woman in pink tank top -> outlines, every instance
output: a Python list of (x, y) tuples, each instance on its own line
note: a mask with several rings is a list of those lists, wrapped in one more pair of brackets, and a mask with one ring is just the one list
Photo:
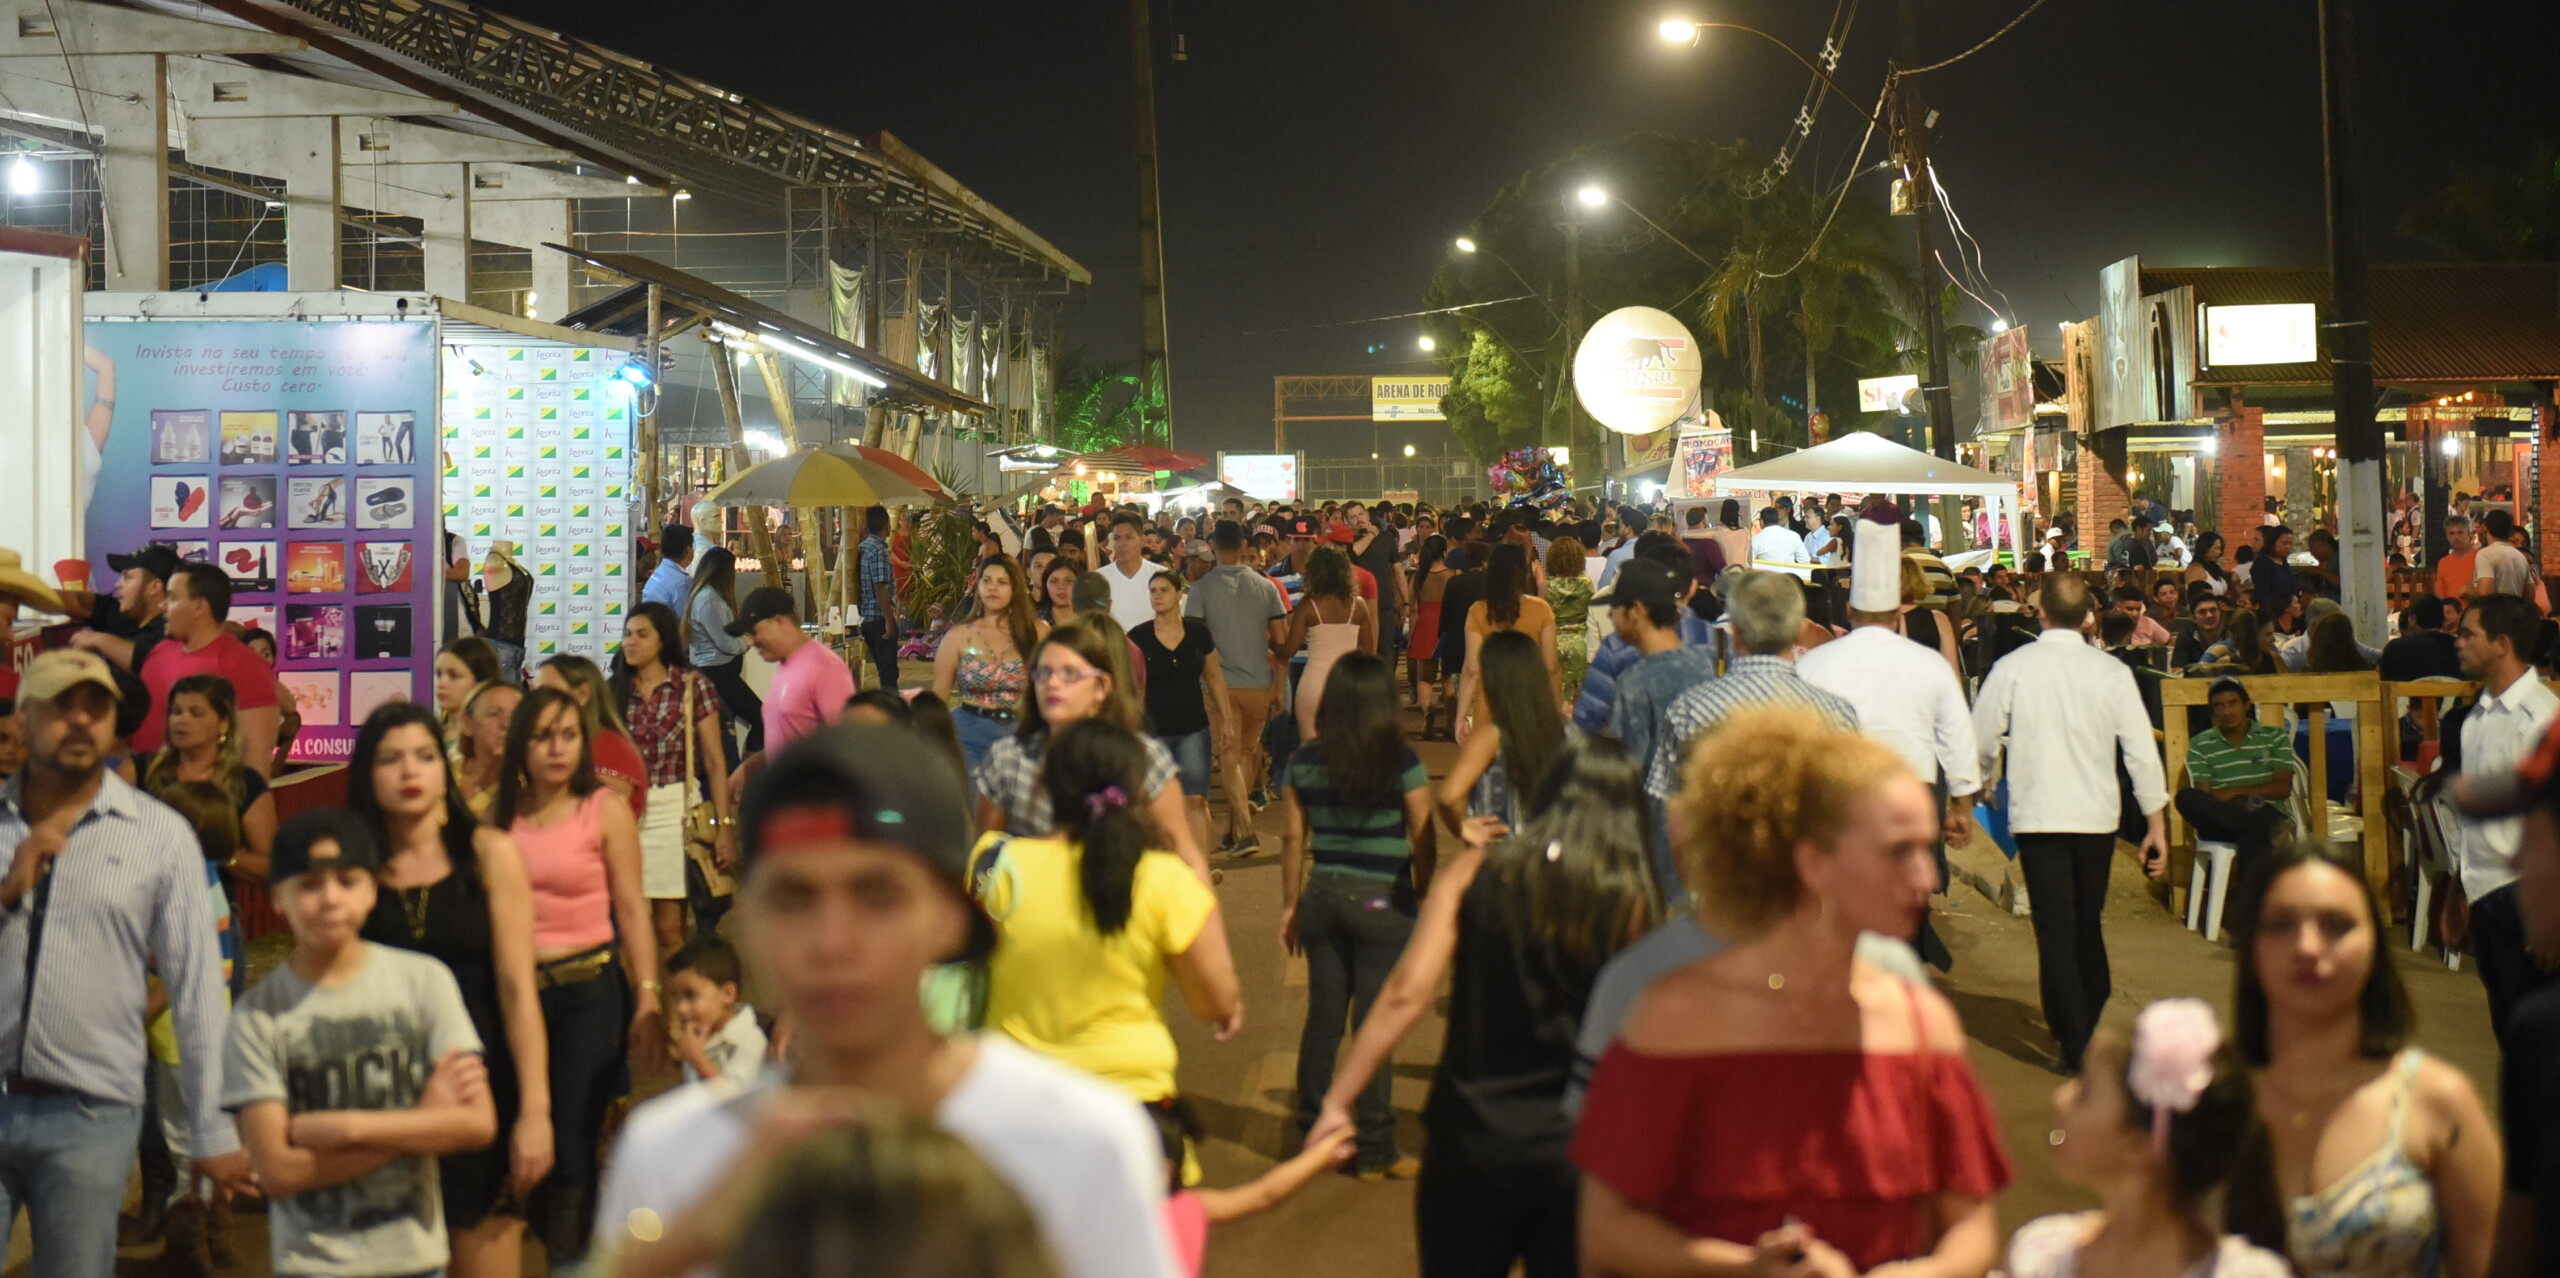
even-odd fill
[(532, 889), (537, 989), (550, 1044), (549, 1069), (557, 1161), (529, 1216), (556, 1267), (583, 1256), (590, 1236), (602, 1130), (609, 1106), (629, 1091), (633, 1057), (652, 1070), (666, 1067), (667, 1041), (659, 998), (659, 958), (642, 880), (636, 823), (626, 802), (597, 780), (584, 718), (573, 697), (554, 688), (539, 688), (526, 695), (509, 728), (491, 820), (514, 838)]

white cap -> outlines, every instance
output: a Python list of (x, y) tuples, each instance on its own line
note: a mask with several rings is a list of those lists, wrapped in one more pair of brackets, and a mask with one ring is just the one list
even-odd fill
[(1852, 579), (1849, 594), (1849, 608), (1862, 612), (1891, 612), (1901, 605), (1901, 540), (1899, 524), (1878, 522), (1863, 516), (1853, 521)]

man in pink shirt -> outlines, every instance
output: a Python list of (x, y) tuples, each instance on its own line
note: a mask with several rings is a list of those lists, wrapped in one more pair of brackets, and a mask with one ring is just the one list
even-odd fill
[(162, 745), (170, 691), (183, 678), (200, 674), (219, 676), (233, 685), (241, 737), (240, 746), (243, 763), (264, 775), (272, 765), (280, 718), (274, 672), (244, 644), (224, 630), (232, 584), (222, 569), (208, 563), (180, 563), (172, 574), (167, 585), (166, 639), (152, 646), (138, 674), (152, 696), (144, 720), (131, 739), (137, 754), (148, 755)]
[(839, 720), (845, 703), (857, 690), (856, 680), (843, 658), (802, 631), (789, 591), (767, 585), (751, 591), (741, 603), (736, 617), (724, 628), (733, 637), (747, 637), (758, 655), (777, 666), (763, 697), (763, 750), (747, 757), (731, 772), (730, 787), (733, 799), (743, 795), (747, 778), (759, 770), (766, 758), (780, 753), (795, 741)]

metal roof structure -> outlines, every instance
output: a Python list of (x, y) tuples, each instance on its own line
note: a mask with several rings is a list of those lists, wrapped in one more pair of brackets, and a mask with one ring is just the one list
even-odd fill
[(653, 187), (712, 193), (779, 208), (792, 187), (842, 188), (880, 212), (959, 236), (1025, 275), (1088, 286), (1089, 270), (886, 132), (863, 138), (807, 120), (749, 97), (520, 19), (453, 0), (126, 0), (147, 11), (256, 29), (304, 40), (305, 51), (243, 56), (240, 62), (359, 87), (408, 91), (458, 106), (469, 114), (438, 122), (485, 136), (511, 136), (570, 152), (583, 164)]
[(592, 252), (554, 244), (547, 245), (591, 266), (633, 282), (625, 288), (560, 320), (562, 328), (644, 337), (647, 326), (647, 290), (654, 285), (661, 291), (661, 305), (691, 311), (702, 321), (717, 321), (761, 338), (797, 342), (826, 357), (863, 369), (883, 384), (881, 392), (893, 400), (935, 409), (982, 415), (992, 412), (992, 406), (899, 362), (675, 268), (632, 254)]
[[(2560, 266), (2546, 263), (2377, 265), (2369, 268), (2369, 296), (2375, 381), (2384, 384), (2433, 385), (2560, 380)], [(2199, 306), (2310, 302), (2318, 306), (2325, 324), (2331, 299), (2329, 272), (2323, 268), (2152, 268), (2141, 268), (2141, 291), (2147, 295), (2182, 286), (2192, 288)], [(2202, 368), (2194, 378), (2198, 386), (2330, 385), (2330, 363), (2324, 359), (2300, 364)]]

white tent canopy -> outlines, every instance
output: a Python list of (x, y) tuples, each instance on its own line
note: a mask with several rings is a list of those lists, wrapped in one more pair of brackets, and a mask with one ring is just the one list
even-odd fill
[(1714, 482), (1718, 491), (1802, 491), (2016, 497), (2017, 485), (2013, 479), (1938, 458), (1871, 433), (1856, 431), (1829, 442), (1719, 475)]
[(2014, 479), (1938, 458), (1872, 433), (1855, 432), (1826, 443), (1719, 475), (1714, 482), (1718, 492), (1756, 491), (1835, 492), (1866, 494), (1969, 496), (1985, 498), (1994, 529), (2009, 529), (2008, 548), (2014, 555), (2024, 548), (2016, 544), (2021, 491)]

